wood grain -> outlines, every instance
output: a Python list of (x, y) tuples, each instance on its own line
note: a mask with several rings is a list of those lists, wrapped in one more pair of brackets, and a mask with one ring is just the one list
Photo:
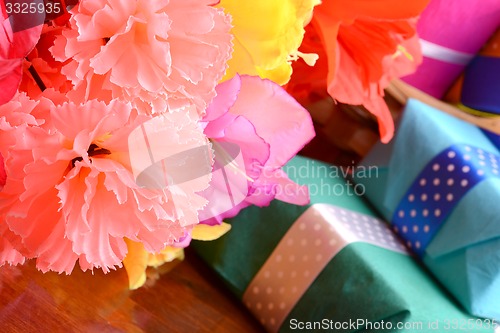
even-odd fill
[(209, 268), (188, 250), (185, 261), (179, 264), (171, 271), (160, 276), (153, 285), (133, 291), (128, 291), (126, 272), (119, 270), (105, 275), (99, 271), (83, 273), (77, 268), (71, 276), (60, 275), (53, 273), (43, 274), (37, 271), (31, 262), (23, 266), (15, 267), (0, 267), (0, 332), (124, 332), (182, 332), (262, 333), (263, 329), (233, 296), (227, 292), (222, 284)]

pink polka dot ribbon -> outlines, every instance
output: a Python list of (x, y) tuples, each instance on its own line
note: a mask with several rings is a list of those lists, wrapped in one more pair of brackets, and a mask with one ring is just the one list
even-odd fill
[(487, 178), (499, 176), (500, 156), (472, 146), (458, 144), (450, 147), (439, 154), (425, 167), (406, 193), (395, 211), (392, 221), (395, 231), (405, 239), (408, 247), (412, 248), (418, 255), (422, 256), (426, 248), (459, 201), (476, 185)]
[(243, 296), (243, 302), (261, 322), (269, 332), (277, 332), (288, 315), (306, 291), (329, 262), (336, 255), (345, 247), (354, 242), (364, 242), (402, 253), (406, 253), (406, 249), (385, 223), (377, 218), (328, 204), (315, 204), (305, 211), (294, 223), (284, 236), (248, 286)]

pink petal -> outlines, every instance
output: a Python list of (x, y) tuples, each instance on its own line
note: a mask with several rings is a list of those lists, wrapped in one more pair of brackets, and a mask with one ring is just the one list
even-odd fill
[[(93, 100), (81, 104), (67, 103), (54, 105), (42, 99), (35, 103), (19, 94), (14, 100), (0, 107), (0, 152), (4, 158), (6, 181), (0, 195), (0, 216), (5, 217), (3, 227), (11, 231), (10, 244), (2, 245), (5, 251), (0, 253), (5, 260), (18, 261), (15, 250), (27, 258), (36, 258), (38, 269), (70, 273), (78, 259), (82, 269), (100, 268), (105, 272), (120, 266), (127, 250), (124, 238), (143, 243), (146, 251), (157, 252), (186, 238), (195, 223), (199, 222), (198, 213), (207, 200), (198, 194), (209, 185), (211, 163), (209, 157), (208, 172), (198, 178), (160, 188), (144, 188), (139, 186), (134, 177), (128, 139), (138, 126), (153, 120), (151, 128), (158, 130), (151, 142), (152, 154), (174, 155), (193, 147), (208, 146), (208, 142), (191, 111), (195, 108), (165, 114), (160, 117), (138, 116), (127, 103), (113, 101), (106, 103)], [(99, 154), (88, 152), (90, 143), (107, 150)]]
[[(123, 237), (130, 224), (125, 221), (130, 217), (128, 209), (117, 209), (115, 197), (113, 193), (99, 188), (103, 185), (97, 183), (99, 173), (94, 168), (89, 175), (84, 173), (87, 171), (79, 172), (77, 166), (74, 174), (78, 177), (69, 179), (61, 184), (60, 188), (62, 192), (67, 191), (70, 196), (63, 207), (63, 212), (67, 220), (68, 228), (67, 234), (73, 245), (73, 250), (77, 255), (84, 254), (87, 261), (96, 267), (102, 267), (105, 272), (110, 268), (120, 265), (126, 253), (126, 247)], [(113, 232), (117, 233), (112, 236), (113, 228), (118, 229)], [(82, 198), (87, 202), (81, 202)]]
[(0, 33), (0, 60), (9, 59), (21, 59), (28, 55), (38, 41), (42, 30), (42, 24), (31, 28), (13, 32), (10, 19), (6, 17), (1, 18)]
[(0, 266), (6, 263), (13, 265), (23, 264), (25, 260), (24, 256), (17, 250), (13, 244), (9, 239), (17, 237), (10, 231), (5, 223), (1, 222), (0, 225)]
[(129, 118), (131, 110), (129, 105), (115, 100), (108, 104), (98, 101), (92, 100), (81, 107), (72, 103), (66, 103), (61, 106), (53, 108), (51, 114), (51, 118), (57, 130), (65, 137), (70, 140), (74, 139), (77, 140), (81, 139), (87, 141), (81, 144), (87, 149), (92, 139), (121, 128)]
[(364, 107), (377, 117), (381, 139), (382, 142), (385, 143), (389, 142), (392, 138), (394, 134), (394, 122), (392, 116), (388, 107), (385, 101), (382, 96), (375, 96), (370, 99), (366, 99), (362, 102)]
[[(230, 17), (220, 9), (210, 6), (214, 1), (197, 1), (173, 0), (124, 2), (115, 0), (88, 0), (79, 4), (72, 12), (71, 27), (56, 41), (52, 51), (58, 61), (69, 61), (61, 71), (72, 80), (78, 91), (83, 84), (85, 92), (94, 92), (90, 96), (98, 92), (100, 87), (112, 93), (112, 97), (127, 100), (138, 106), (138, 110), (146, 114), (159, 113), (190, 105), (195, 105), (197, 114), (203, 115), (208, 104), (215, 95), (215, 87), (224, 74), (232, 50)], [(101, 80), (93, 80), (92, 76), (102, 76)]]
[(2, 16), (0, 20), (0, 105), (9, 101), (14, 95), (18, 87), (21, 80), (22, 70), (22, 59), (28, 55), (34, 47), (40, 37), (42, 25), (37, 26), (19, 31), (12, 31), (11, 22), (2, 10)]
[[(228, 146), (227, 150), (233, 145), (239, 151), (233, 154), (227, 154), (225, 160), (218, 160), (218, 152), (215, 148), (216, 164), (222, 165), (223, 174), (216, 174), (220, 171), (215, 169), (211, 185), (203, 194), (210, 202), (200, 215), (204, 224), (217, 224), (224, 218), (235, 216), (243, 208), (251, 204), (262, 206), (268, 205), (274, 198), (297, 204), (306, 204), (309, 199), (307, 190), (290, 181), (284, 172), (279, 169), (300, 150), (315, 135), (310, 114), (278, 85), (270, 81), (256, 77), (242, 76), (219, 85), (217, 91), (218, 95), (208, 109), (204, 121), (208, 120), (203, 132), (213, 141), (214, 145)], [(245, 198), (244, 186), (240, 185), (240, 180), (248, 179), (248, 194)], [(245, 168), (235, 162), (240, 153)]]
[[(249, 187), (249, 181), (248, 177), (252, 174), (252, 170), (246, 171), (246, 166), (242, 152), (239, 146), (233, 142), (224, 142), (212, 140), (215, 158), (215, 162), (212, 172), (212, 179), (209, 187), (201, 195), (209, 201), (200, 213), (200, 221), (204, 221), (225, 213), (233, 209), (233, 207), (239, 204), (247, 198)], [(264, 153), (268, 154), (268, 148), (266, 144)]]
[(18, 59), (8, 60), (0, 59), (0, 105), (4, 104), (11, 100), (14, 96), (21, 81), (22, 71), (22, 61)]
[[(266, 184), (271, 184), (273, 185), (271, 189), (274, 198), (285, 202), (297, 205), (307, 205), (310, 201), (308, 186), (301, 186), (290, 180), (285, 172), (280, 169), (273, 171), (272, 175), (267, 175), (267, 177), (259, 180), (259, 182), (263, 182), (262, 187)], [(265, 206), (270, 203), (269, 194), (265, 195), (259, 195), (259, 192), (263, 194), (263, 191), (258, 191), (248, 198), (248, 201), (259, 206)]]
[(207, 107), (206, 114), (202, 121), (204, 122), (208, 122), (220, 117), (230, 109), (235, 103), (240, 91), (241, 87), (241, 79), (239, 75), (236, 75), (235, 77), (220, 84), (216, 88), (217, 95), (212, 101), (210, 105)]
[(43, 272), (52, 271), (69, 274), (72, 272), (78, 257), (72, 250), (72, 244), (65, 235), (64, 221), (60, 220), (54, 227), (51, 233), (38, 248), (38, 254), (36, 262), (37, 268)]
[[(57, 212), (60, 206), (55, 195), (57, 193), (55, 189), (51, 189), (33, 200), (26, 212), (26, 217), (16, 216), (11, 210), (6, 217), (6, 222), (10, 229), (22, 238), (22, 241), (28, 252), (30, 258), (39, 256), (42, 252), (42, 246), (47, 239), (53, 232), (60, 220), (60, 214)], [(17, 206), (24, 205), (20, 201)]]
[(313, 125), (309, 113), (292, 97), (282, 88), (271, 81), (249, 76), (241, 76), (242, 86), (236, 102), (230, 111), (233, 114), (242, 115), (250, 121), (255, 127), (258, 135), (264, 139), (270, 146), (270, 156), (267, 165), (278, 168), (285, 164), (315, 136)]

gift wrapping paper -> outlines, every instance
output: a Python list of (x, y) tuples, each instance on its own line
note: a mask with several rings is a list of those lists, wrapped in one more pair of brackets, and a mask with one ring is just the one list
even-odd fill
[(460, 302), (472, 314), (482, 317), (500, 319), (500, 221), (499, 217), (500, 187), (499, 171), (500, 161), (499, 151), (483, 132), (475, 126), (441, 112), (416, 100), (410, 100), (405, 109), (394, 141), (389, 145), (379, 145), (361, 162), (359, 167), (378, 166), (378, 177), (371, 177), (358, 173), (354, 175), (355, 182), (366, 187), (365, 196), (393, 226), (409, 246), (437, 278)]
[(374, 213), (355, 192), (362, 190), (348, 185), (337, 173), (338, 169), (320, 162), (297, 156), (285, 168), (290, 178), (309, 187), (311, 203), (305, 206), (293, 205), (274, 200), (267, 208), (249, 207), (231, 220), (232, 230), (220, 239), (209, 243), (194, 241), (193, 246), (200, 256), (217, 272), (228, 287), (248, 308), (269, 332), (290, 332), (300, 329), (316, 328), (339, 332), (368, 332), (375, 331), (398, 332), (443, 332), (451, 330), (454, 324), (470, 322), (468, 332), (493, 332), (493, 324), (466, 315), (447, 295), (410, 255), (394, 233)]
[(493, 0), (472, 1), (468, 0), (432, 0), (422, 14), (417, 25), (417, 29), (421, 42), (424, 58), (422, 63), (414, 74), (407, 76), (404, 81), (437, 98), (441, 98), (459, 76), (465, 67), (500, 25), (500, 2)]
[(448, 92), (444, 98), (449, 102), (455, 104), (466, 112), (485, 117), (499, 115), (500, 111), (500, 75), (500, 29), (498, 29), (481, 51), (466, 68), (463, 73)]

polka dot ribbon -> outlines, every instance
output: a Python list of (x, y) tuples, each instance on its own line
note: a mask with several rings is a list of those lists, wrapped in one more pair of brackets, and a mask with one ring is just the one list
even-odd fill
[(408, 190), (395, 212), (392, 221), (395, 231), (401, 235), (407, 242), (407, 246), (413, 249), (415, 253), (422, 256), (426, 248), (456, 205), (469, 190), (483, 180), (499, 176), (500, 156), (475, 147), (464, 145), (453, 145), (436, 156), (423, 170)]
[(327, 204), (314, 204), (297, 219), (284, 236), (248, 286), (243, 296), (244, 303), (269, 332), (277, 332), (290, 312), (313, 282), (334, 256), (350, 243), (357, 242), (366, 242), (401, 253), (407, 253), (405, 248), (389, 228), (387, 224), (376, 218), (356, 212)]

